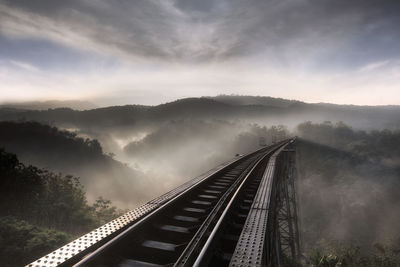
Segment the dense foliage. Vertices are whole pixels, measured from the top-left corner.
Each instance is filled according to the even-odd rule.
[[[146,200],[142,195],[143,190],[137,190],[136,194],[132,195],[132,188],[137,188],[143,174],[139,171],[127,166],[104,153],[99,141],[94,138],[86,138],[89,136],[85,134],[79,135],[75,132],[59,129],[59,128],[32,121],[27,121],[23,122],[0,122],[0,147],[11,153],[15,153],[20,161],[27,165],[33,165],[40,168],[44,168],[55,173],[69,174],[80,179],[80,183],[85,186],[85,189],[88,199],[93,200],[97,198],[99,192],[106,198],[111,200],[119,206],[125,208],[134,206],[137,202]],[[74,179],[67,179],[71,184]],[[47,180],[51,180],[48,176]]]
[[[48,155],[46,159],[49,166],[60,165],[60,162],[72,162],[79,166],[88,161],[99,160],[105,158],[100,143],[95,139],[91,139],[78,137],[74,132],[64,131],[52,126],[33,121],[23,122],[13,122],[5,121],[0,123],[0,145],[5,147],[7,151],[13,151],[20,157],[23,155],[29,155],[32,162],[36,158],[34,154],[38,152]]]
[[[90,230],[118,216],[121,212],[112,207],[110,201],[99,198],[93,205],[89,205],[82,187],[78,179],[70,176],[64,176],[31,166],[26,166],[20,162],[16,155],[0,150],[0,263],[11,266],[25,264],[59,246],[74,236]],[[12,255],[17,261],[11,260]]]
[[[312,265],[324,267],[339,266],[382,266],[389,267],[400,266],[400,233],[399,229],[400,221],[400,197],[398,193],[400,186],[400,154],[399,150],[400,140],[400,132],[387,130],[366,132],[355,130],[342,123],[335,124],[328,122],[317,124],[307,122],[298,126],[298,134],[304,139],[299,141],[297,147],[298,154],[300,211],[304,252]]]
[[[357,267],[361,266],[366,267],[396,267],[400,265],[400,244],[392,244],[391,246],[383,245],[378,243],[374,244],[370,251],[367,253],[362,253],[359,246],[349,243],[344,243],[333,242],[322,248],[315,249],[310,256],[310,263],[316,267]]]
[[[173,120],[180,119],[223,119],[231,121],[242,120],[258,122],[264,124],[271,124],[281,123],[289,126],[308,120],[319,121],[326,119],[334,121],[342,120],[354,126],[368,129],[377,128],[393,128],[400,124],[400,111],[399,107],[383,107],[313,104],[276,98],[241,96],[220,96],[216,97],[189,98],[155,106],[143,106],[133,105],[106,107],[89,110],[79,111],[66,108],[60,108],[45,110],[4,109],[0,107],[0,120],[33,120],[48,123],[53,123],[59,127],[80,128],[86,130],[105,130],[120,127],[130,127],[138,129],[144,126],[153,126]]]
[[[3,216],[14,216],[40,225],[44,225],[66,231],[84,231],[94,226],[95,222],[91,216],[89,216],[91,207],[87,203],[84,192],[81,187],[78,180],[70,176],[64,176],[31,166],[27,167],[20,163],[15,155],[0,149],[0,164],[1,168],[0,193],[0,214]]]
[[[327,120],[326,122],[318,124],[307,122],[300,124],[297,128],[299,135],[306,139],[311,140],[317,143],[324,144],[335,148],[342,149],[358,154],[356,155],[367,157],[376,160],[387,159],[391,158],[393,160],[400,159],[400,130],[377,130],[369,131],[355,130],[342,122],[334,124]]]
[[[25,221],[16,219],[12,217],[0,217],[0,262],[2,266],[21,266],[31,261],[36,257],[43,255],[56,248],[64,244],[71,239],[71,236],[63,232],[35,226]]]

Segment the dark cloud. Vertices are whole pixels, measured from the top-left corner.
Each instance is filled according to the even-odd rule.
[[[186,11],[191,12],[195,11],[200,12],[211,12],[218,8],[220,3],[223,1],[207,0],[200,1],[196,0],[176,0],[174,3],[175,6],[180,9]]]
[[[221,60],[258,55],[258,60],[272,62],[290,63],[303,62],[319,67],[328,61],[342,67],[357,67],[372,62],[400,56],[397,48],[400,38],[398,27],[400,23],[400,2],[393,0],[260,0],[251,1],[227,0],[212,1],[182,0],[127,1],[83,0],[57,1],[45,0],[0,0],[0,30],[4,33],[16,32],[22,35],[31,32],[41,38],[47,38],[83,49],[92,49],[101,53],[109,53],[127,58],[148,58],[177,61],[196,61]]]
[[[60,1],[42,0],[44,1],[38,0],[31,0],[33,1],[25,0],[2,0],[5,4],[11,7],[18,8],[22,8],[29,11],[34,12],[45,15],[55,14],[57,11],[61,11],[66,8],[81,8],[80,1],[73,0],[69,1]]]
[[[379,60],[389,57],[399,57],[399,51],[393,50],[400,38],[397,26],[400,22],[400,1],[357,0],[353,1],[342,0],[328,1],[263,1],[252,1],[252,5],[248,6],[243,2],[239,2],[234,9],[237,13],[227,17],[225,34],[239,27],[236,45],[238,54],[249,51],[265,51],[277,60],[291,61],[295,58],[302,60],[309,60],[313,56],[317,62],[329,57],[333,57],[343,65],[363,64],[371,60]]]
[[[103,52],[111,52],[124,55],[139,56],[170,57],[172,44],[171,35],[174,30],[173,24],[173,18],[166,16],[165,12],[160,5],[155,4],[151,1],[118,1],[118,3],[106,1],[10,1],[10,3],[3,5],[0,11],[2,23],[0,27],[3,31],[31,31],[39,38],[50,38],[56,41],[66,42],[79,48],[99,50]]]

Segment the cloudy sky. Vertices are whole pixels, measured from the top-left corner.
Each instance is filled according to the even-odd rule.
[[[295,99],[311,102],[349,103],[358,104],[400,104],[400,1],[394,0],[163,0],[0,0],[0,102],[51,99],[72,99],[89,100],[101,105],[136,103],[155,104],[183,97],[224,94],[262,95]]]

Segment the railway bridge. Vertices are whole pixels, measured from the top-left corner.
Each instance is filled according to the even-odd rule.
[[[300,257],[300,248],[296,201],[295,139],[288,139],[235,158],[151,201],[90,232],[28,265],[28,267],[79,266],[119,266],[123,267],[134,266],[143,267],[164,266],[291,266]]]

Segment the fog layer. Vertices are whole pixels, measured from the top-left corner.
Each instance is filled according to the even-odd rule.
[[[17,154],[22,161],[80,177],[90,200],[102,196],[113,201],[118,207],[131,209],[168,191],[233,157],[260,148],[260,136],[269,144],[290,135],[301,136],[298,146],[299,191],[304,249],[309,252],[317,244],[329,243],[333,240],[356,241],[368,250],[374,242],[391,242],[399,237],[398,227],[400,215],[398,207],[400,203],[398,195],[400,171],[399,107],[373,107],[339,106],[322,104],[312,105],[299,102],[265,98],[221,96],[214,99],[187,99],[153,107],[145,106],[132,106],[112,107],[83,111],[76,111],[69,109],[58,109],[43,111],[28,111],[16,109],[0,109],[1,120],[14,120],[14,122],[2,122],[0,145]],[[288,126],[272,126],[278,122],[283,122]],[[42,124],[29,122],[25,120],[39,120]],[[44,126],[51,123],[59,128]],[[338,121],[344,117],[347,124]],[[305,119],[315,121],[302,123]],[[322,121],[333,118],[333,122]],[[69,130],[62,133],[59,129]]]

